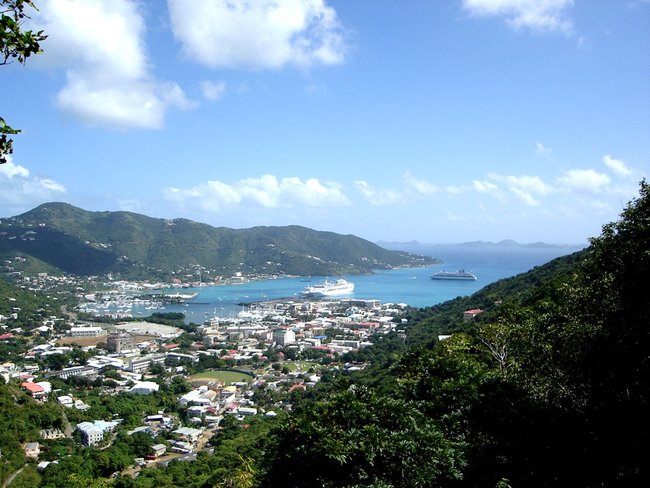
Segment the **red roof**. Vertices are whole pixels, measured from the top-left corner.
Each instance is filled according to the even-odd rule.
[[[0,340],[7,340],[14,336],[13,335],[12,333],[7,333],[0,335]]]
[[[40,385],[30,382],[22,382],[21,387],[25,389],[31,393],[40,393],[44,392],[44,390]]]

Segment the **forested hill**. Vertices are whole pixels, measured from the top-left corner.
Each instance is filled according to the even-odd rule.
[[[455,300],[413,315],[404,336],[384,337],[371,348],[346,358],[351,361],[365,359],[378,363],[355,376],[340,379],[323,397],[301,404],[271,439],[270,457],[258,459],[259,486],[272,486],[457,487],[650,487],[650,470],[645,453],[650,437],[650,425],[647,420],[650,402],[650,297],[644,290],[650,270],[650,186],[642,181],[640,197],[629,204],[618,222],[606,225],[601,236],[593,239],[589,249],[488,288],[471,297]],[[461,320],[461,311],[483,305],[487,310],[468,323]],[[457,330],[450,338],[438,340],[437,333]]]
[[[435,263],[434,259],[403,252],[387,250],[356,236],[317,231],[299,226],[273,227],[257,227],[246,229],[218,228],[184,219],[164,220],[129,212],[89,212],[64,203],[47,203],[21,215],[0,221],[0,255],[4,257],[18,255],[27,256],[44,267],[50,266],[66,272],[81,275],[121,273],[126,277],[166,276],[175,271],[192,269],[209,271],[214,275],[229,275],[236,272],[251,274],[329,275],[367,273],[374,269],[421,265]]]

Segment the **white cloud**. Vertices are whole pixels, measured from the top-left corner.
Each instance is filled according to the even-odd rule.
[[[514,187],[510,190],[523,202],[529,206],[538,206],[540,203],[540,201],[536,199],[530,192],[525,191],[520,188]]]
[[[11,156],[7,156],[7,162],[0,166],[0,205],[6,207],[10,206],[17,207],[30,208],[45,201],[49,201],[59,198],[61,194],[66,192],[65,187],[53,180],[30,176],[29,169],[13,163]]]
[[[398,189],[393,189],[383,188],[379,189],[374,187],[364,180],[355,181],[354,183],[357,189],[371,205],[388,205],[410,201],[421,197],[439,192],[440,190],[437,186],[425,180],[417,179],[407,171],[402,176],[401,187]]]
[[[377,189],[364,180],[358,180],[353,183],[357,189],[366,199],[370,204],[380,206],[385,205],[389,205],[401,202],[404,200],[404,194],[395,190],[385,189]]]
[[[599,173],[592,169],[585,170],[568,170],[565,175],[557,178],[558,184],[564,189],[573,192],[599,194],[606,192],[610,184],[610,179],[605,173]]]
[[[330,182],[323,183],[313,178],[304,181],[296,177],[287,177],[280,179],[273,175],[264,175],[257,178],[249,178],[230,184],[215,180],[187,189],[170,188],[166,190],[166,195],[169,200],[186,205],[197,205],[206,211],[217,212],[236,207],[265,208],[292,207],[299,206],[317,207],[349,205],[349,201],[337,184]]]
[[[516,30],[526,28],[540,32],[550,32],[555,31],[570,34],[573,30],[573,24],[568,14],[568,10],[573,6],[573,0],[462,0],[462,5],[464,9],[474,15],[481,16],[500,16],[505,17],[507,23]]]
[[[545,195],[551,192],[552,188],[544,182],[540,177],[536,176],[523,175],[521,176],[506,176],[504,177],[494,174],[489,175],[496,180],[506,182],[510,188],[516,188],[534,193],[540,195]]]
[[[403,181],[407,192],[414,192],[418,194],[425,195],[436,193],[439,191],[437,186],[425,180],[419,180],[414,177],[407,171],[403,176]]]
[[[43,29],[48,33],[47,49],[44,55],[36,58],[34,65],[49,68],[62,68],[66,70],[67,85],[57,95],[57,106],[63,111],[90,125],[119,129],[140,128],[159,128],[163,126],[165,113],[169,107],[187,109],[193,106],[186,98],[181,88],[173,83],[161,82],[152,78],[144,44],[145,25],[136,0],[50,0],[39,5],[40,11],[33,16],[34,28]]]
[[[604,155],[603,160],[604,164],[614,172],[617,176],[622,177],[626,177],[631,176],[632,172],[625,163],[621,160],[616,159],[609,155]]]
[[[502,191],[497,185],[493,183],[488,181],[484,181],[474,180],[472,184],[473,189],[478,192],[487,194],[492,196],[498,200],[504,203],[505,199]]]
[[[316,63],[328,65],[341,63],[345,55],[345,47],[341,28],[334,9],[326,5],[325,0],[216,0],[208,2],[201,0],[167,0],[173,33],[182,44],[184,53],[191,59],[208,67],[267,69],[292,65],[308,67]]]
[[[226,84],[223,82],[216,83],[211,81],[201,81],[200,85],[203,96],[208,100],[213,101],[217,101],[221,99],[225,93],[226,89]]]
[[[545,146],[540,142],[539,141],[535,141],[535,143],[536,153],[540,155],[545,155],[550,154],[552,153],[552,149]]]
[[[552,187],[543,182],[541,178],[537,176],[522,175],[520,176],[504,176],[493,173],[488,175],[491,180],[507,185],[510,192],[519,198],[524,204],[531,206],[536,206],[541,203],[534,196],[543,196],[548,194],[553,191]]]
[[[17,176],[25,178],[29,177],[29,170],[22,166],[14,164],[10,155],[5,155],[7,162],[3,164],[0,164],[0,175],[9,180],[13,179]]]

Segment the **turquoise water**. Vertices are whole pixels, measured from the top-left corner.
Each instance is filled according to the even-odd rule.
[[[420,246],[415,249],[401,249],[440,258],[444,263],[430,267],[381,270],[372,275],[362,276],[343,276],[355,284],[355,291],[349,297],[379,300],[383,303],[404,303],[416,307],[431,306],[461,296],[472,294],[492,282],[524,272],[560,256],[574,252],[578,248],[494,248],[447,246]],[[186,322],[202,323],[213,316],[234,317],[243,308],[238,304],[283,298],[298,297],[302,289],[311,283],[304,282],[305,278],[288,278],[284,279],[258,281],[235,285],[214,286],[183,290],[183,292],[197,291],[199,295],[191,302],[185,305],[166,305],[164,312],[183,312],[186,316]],[[457,270],[462,268],[477,275],[477,281],[436,281],[429,279],[432,273],[442,270]],[[151,311],[133,306],[133,316],[149,315]],[[322,282],[326,277],[312,277],[312,282]]]

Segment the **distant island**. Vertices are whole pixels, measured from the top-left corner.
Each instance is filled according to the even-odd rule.
[[[523,244],[510,239],[506,239],[498,242],[484,241],[473,241],[457,243],[421,243],[415,240],[404,242],[394,242],[378,241],[376,244],[387,249],[400,250],[415,250],[419,248],[445,247],[486,248],[536,248],[540,249],[544,248],[549,249],[555,248],[560,249],[566,248],[578,250],[583,249],[589,244],[558,244],[541,242],[529,243]]]

